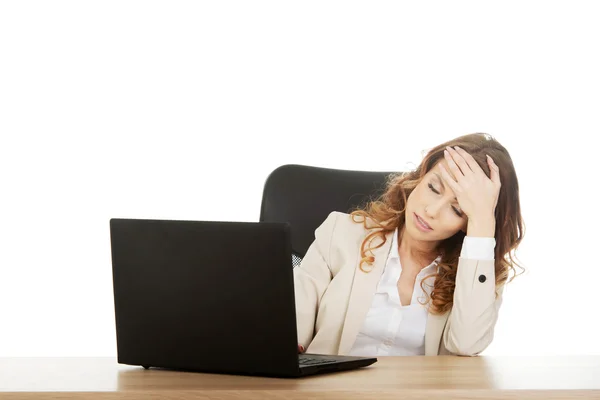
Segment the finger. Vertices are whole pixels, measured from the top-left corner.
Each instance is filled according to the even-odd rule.
[[[303,346],[299,344],[298,345],[298,353],[304,353],[305,350]]]
[[[439,168],[441,172],[442,177],[448,186],[453,190],[456,195],[460,188],[460,187],[456,181],[451,177],[449,173],[444,166],[440,161],[439,166]]]
[[[466,175],[472,172],[471,168],[469,166],[461,154],[456,150],[455,149],[448,146],[447,149],[450,154],[455,162],[459,167],[463,175]]]
[[[500,185],[501,185],[499,172],[499,168],[495,163],[492,158],[488,155],[486,155],[488,160],[488,163],[490,167],[490,178],[495,184]]]
[[[461,180],[459,179],[464,176],[463,172],[458,165],[450,150],[444,150],[444,156],[448,164],[448,166],[456,179],[457,181]],[[456,155],[456,158],[461,158],[455,151],[451,149]],[[464,168],[469,168],[465,166]]]
[[[485,174],[481,167],[480,166],[470,153],[458,146],[453,147],[463,158],[473,172],[480,172],[483,174]]]

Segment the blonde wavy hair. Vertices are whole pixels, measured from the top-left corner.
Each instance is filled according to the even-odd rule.
[[[362,243],[360,269],[366,273],[371,271],[374,260],[372,250],[383,246],[386,241],[386,235],[398,228],[400,233],[405,223],[405,212],[408,197],[423,178],[438,162],[444,159],[443,151],[448,146],[459,146],[473,156],[487,176],[490,177],[490,171],[486,159],[486,154],[490,155],[499,168],[501,187],[495,213],[496,224],[495,237],[495,272],[497,288],[505,284],[524,272],[524,268],[517,262],[515,251],[523,239],[525,226],[521,214],[518,181],[511,157],[506,149],[489,134],[475,133],[458,137],[435,147],[428,152],[418,167],[413,171],[390,175],[384,193],[378,198],[367,203],[364,208],[354,210],[351,215],[354,222],[363,224],[369,232]],[[435,281],[430,295],[424,303],[431,302],[429,309],[431,314],[444,314],[452,308],[458,262],[465,233],[460,231],[451,237],[440,242],[435,251],[442,257],[438,264],[438,271],[424,278],[421,282],[421,288],[429,277],[435,277]],[[380,238],[378,245],[372,246],[376,238]]]

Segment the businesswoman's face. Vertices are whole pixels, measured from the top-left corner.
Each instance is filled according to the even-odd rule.
[[[466,231],[467,219],[460,207],[451,188],[445,183],[436,165],[424,177],[408,197],[405,216],[405,225],[407,233],[416,240],[431,241],[440,241],[455,235],[459,230]],[[441,160],[447,171],[451,171],[446,161]]]

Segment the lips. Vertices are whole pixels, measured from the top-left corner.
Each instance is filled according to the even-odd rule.
[[[433,230],[430,225],[427,224],[419,215],[415,213],[415,215],[421,224],[422,224],[426,227],[431,230]]]

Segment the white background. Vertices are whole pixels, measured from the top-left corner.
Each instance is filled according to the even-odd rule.
[[[401,170],[419,162],[426,149],[464,133],[489,132],[510,150],[519,176],[526,237],[518,255],[528,271],[507,288],[493,343],[484,354],[600,354],[598,319],[598,173],[596,137],[600,132],[599,8],[594,2],[370,1],[36,1],[0,2],[0,356],[115,356],[116,352],[108,222],[113,217],[258,221],[263,182],[278,165],[296,163],[344,169]]]

